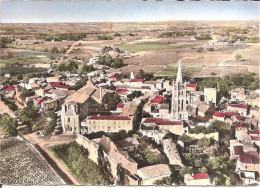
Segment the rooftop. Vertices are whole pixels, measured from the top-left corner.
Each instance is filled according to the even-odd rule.
[[[131,79],[130,82],[143,82],[145,80],[143,79]]]
[[[155,177],[167,175],[172,173],[171,172],[169,166],[166,164],[156,164],[158,165],[154,165],[145,167],[138,169],[138,171],[141,171],[145,178],[146,179]]]
[[[15,90],[17,88],[14,86],[10,86],[6,88],[2,91],[9,92]]]
[[[165,98],[161,96],[157,96],[149,101],[152,103],[159,103],[163,101],[164,99],[165,101]]]
[[[229,104],[230,107],[237,108],[242,108],[247,109],[248,107],[248,105],[244,104]]]
[[[100,116],[94,115],[96,116],[92,116],[88,119],[91,120],[130,120],[130,118],[123,116],[102,116],[104,115]]]
[[[197,174],[194,174],[194,179],[208,179],[209,177],[207,173],[201,173]]]
[[[255,152],[245,152],[244,154],[240,154],[239,156],[239,160],[243,163],[247,163],[258,164],[260,163],[259,156],[259,154]]]
[[[218,117],[224,117],[226,115],[224,113],[218,112],[214,112],[213,116]]]

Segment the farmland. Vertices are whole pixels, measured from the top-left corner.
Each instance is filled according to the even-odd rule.
[[[0,168],[1,176],[1,184],[10,185],[61,185],[62,183],[59,177],[54,173],[43,159],[30,145],[23,141],[17,138],[12,137],[10,138],[0,139],[1,152],[0,159],[1,164]]]
[[[179,44],[173,43],[155,42],[143,42],[139,43],[133,43],[129,44],[129,43],[124,44],[120,44],[119,47],[121,49],[125,51],[132,52],[149,51],[162,50],[173,49],[177,49],[193,47],[196,45],[194,44]]]
[[[153,75],[156,77],[162,77],[171,78],[175,78],[177,74],[178,68],[177,66],[169,66],[164,69]],[[203,68],[204,67],[186,67],[188,66],[182,68],[183,77],[184,76],[188,76],[188,75],[192,76],[196,76],[200,73]]]
[[[19,57],[15,58],[1,58],[0,61],[0,65],[1,67],[6,66],[18,65],[23,66],[27,66],[32,64],[41,63],[51,63],[51,60],[46,58],[28,58],[22,57]]]

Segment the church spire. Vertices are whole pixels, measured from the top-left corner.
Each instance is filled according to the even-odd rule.
[[[182,77],[181,64],[181,60],[179,60],[178,63],[178,71],[176,81],[178,83],[182,83]]]

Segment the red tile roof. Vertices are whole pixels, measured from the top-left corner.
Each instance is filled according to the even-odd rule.
[[[117,108],[123,108],[124,106],[124,104],[117,104]]]
[[[248,123],[243,122],[238,124],[237,123],[236,128],[240,127],[249,128],[250,126],[250,124]]]
[[[143,82],[145,80],[143,79],[131,79],[130,82]]]
[[[250,133],[248,134],[260,134],[260,130],[252,130],[248,132]]]
[[[194,179],[208,179],[209,177],[207,173],[201,173],[197,174],[194,174]]]
[[[218,117],[224,117],[226,115],[224,113],[218,112],[214,112],[213,116]]]
[[[259,164],[260,162],[259,158],[259,154],[255,152],[244,152],[244,154],[239,155],[239,159],[242,163],[246,163]]]
[[[164,99],[165,101],[165,98],[161,96],[156,96],[155,98],[150,100],[151,103],[159,103],[163,101]]]
[[[110,78],[121,78],[123,76],[117,73],[115,73],[115,74],[109,77]]]
[[[193,88],[197,86],[197,84],[186,84],[186,87],[193,87]]]
[[[15,90],[17,88],[14,86],[10,86],[6,88],[2,91],[9,92]]]
[[[248,107],[248,105],[242,104],[229,104],[230,107],[238,108],[242,108],[247,109]]]
[[[38,100],[38,105],[39,105],[43,104],[41,103],[45,101],[42,99],[39,101]]]
[[[159,118],[148,118],[142,123],[157,123],[163,121],[163,119]]]
[[[238,145],[240,146],[234,146],[234,154],[237,155],[244,154],[243,148],[242,145]]]
[[[181,125],[184,123],[181,121],[160,121],[162,122],[158,122],[157,125]]]
[[[131,119],[125,116],[106,116],[104,115],[100,116],[94,115],[96,116],[92,116],[88,119],[93,120],[129,120]]]
[[[258,136],[251,136],[251,140],[258,141],[260,140],[260,137]]]
[[[237,113],[236,112],[230,111],[228,112],[224,112],[225,115],[229,116],[233,116]]]
[[[116,89],[116,92],[119,93],[124,93],[128,91],[127,89]]]
[[[181,121],[167,121],[166,119],[166,121],[160,118],[148,118],[142,123],[155,123],[157,125],[181,125],[184,123]]]
[[[150,89],[150,86],[142,86],[141,89]]]
[[[52,94],[52,92],[47,92],[44,94]]]
[[[241,120],[246,118],[245,117],[240,115],[238,115],[236,114],[235,116],[237,120]]]
[[[63,88],[69,89],[71,87],[64,84],[61,82],[50,82],[50,84],[52,87]]]

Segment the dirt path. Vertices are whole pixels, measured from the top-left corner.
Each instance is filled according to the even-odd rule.
[[[74,47],[80,43],[80,41],[76,41],[78,42],[74,42],[71,46],[63,55],[58,61],[58,63],[59,63],[63,62],[65,58],[64,57],[68,55],[74,48]]]
[[[79,183],[70,173],[51,153],[48,149],[48,147],[58,144],[64,144],[69,143],[74,141],[75,139],[74,135],[57,135],[53,136],[49,139],[38,139],[33,133],[22,135],[23,137],[35,146],[44,157],[46,160],[52,167],[60,176],[66,183],[67,184],[81,185]]]

